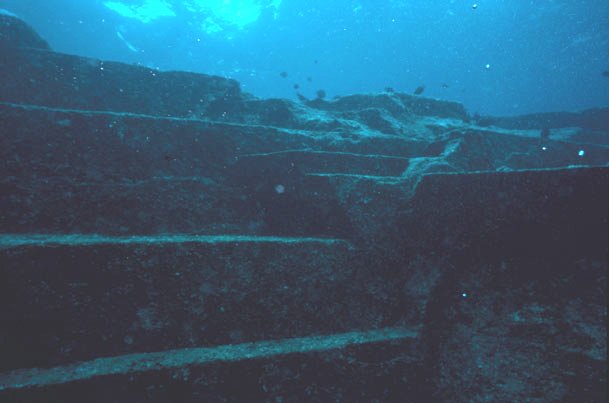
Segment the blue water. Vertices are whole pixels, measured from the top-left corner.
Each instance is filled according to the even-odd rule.
[[[29,22],[57,51],[148,66],[165,70],[185,70],[231,77],[241,82],[243,90],[261,97],[283,97],[295,99],[296,90],[309,98],[322,88],[330,97],[356,93],[380,92],[387,87],[410,93],[420,86],[425,86],[424,96],[463,102],[471,113],[509,115],[549,111],[573,111],[609,105],[609,78],[602,73],[609,70],[609,1],[604,0],[362,0],[83,0],[0,0],[0,6]]]

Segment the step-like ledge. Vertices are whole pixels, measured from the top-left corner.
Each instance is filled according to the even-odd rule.
[[[25,246],[41,246],[64,245],[82,246],[108,244],[166,244],[199,243],[213,244],[226,243],[270,243],[287,244],[312,243],[329,245],[342,244],[350,248],[353,246],[345,239],[308,237],[289,237],[242,235],[203,235],[181,234],[145,235],[127,236],[113,236],[93,234],[0,234],[0,248],[9,248]]]
[[[419,334],[419,328],[386,328],[368,331],[359,331],[329,335],[266,341],[213,347],[177,349],[159,352],[132,354],[104,358],[46,369],[35,368],[29,369],[22,369],[0,374],[0,391],[37,387],[56,384],[62,384],[96,377],[177,368],[185,366],[210,364],[216,362],[231,362],[289,354],[325,351],[344,348],[348,346],[404,339],[416,339]]]

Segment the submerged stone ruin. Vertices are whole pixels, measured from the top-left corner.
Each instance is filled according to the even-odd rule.
[[[0,14],[0,359],[0,400],[41,402],[296,401],[605,401],[607,397],[607,265],[609,186],[609,109],[504,118],[471,118],[460,104],[391,92],[298,103],[280,99],[259,99],[242,91],[234,80],[183,72],[168,72],[56,53],[21,20]]]

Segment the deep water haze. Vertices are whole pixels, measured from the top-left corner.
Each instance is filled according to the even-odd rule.
[[[183,1],[167,0],[106,1],[98,0],[1,0],[0,8],[28,21],[56,51],[102,59],[134,63],[164,70],[185,70],[234,78],[241,83],[243,90],[260,97],[296,98],[296,92],[312,99],[319,90],[324,90],[328,98],[349,94],[379,92],[387,88],[412,94],[417,87],[424,87],[423,96],[462,102],[471,114],[512,115],[553,111],[575,111],[609,105],[609,3],[605,0],[485,0],[479,1],[445,0],[429,1],[407,0],[232,0]]]

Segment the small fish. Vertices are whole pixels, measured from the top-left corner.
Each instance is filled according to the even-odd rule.
[[[306,77],[307,82],[312,82],[312,77],[308,76],[309,77]]]
[[[444,82],[441,86],[443,87],[441,88],[449,88],[449,84],[445,83]]]
[[[296,82],[293,86],[294,89],[297,90],[300,88],[299,84],[297,83]]]
[[[602,75],[605,77],[609,77],[609,70],[605,70],[607,71],[602,72]]]
[[[280,75],[282,78],[286,78],[288,77],[288,73],[286,71],[282,71],[280,74]]]
[[[425,90],[425,86],[420,86],[416,88],[414,92],[415,95],[419,95],[423,93]]]

